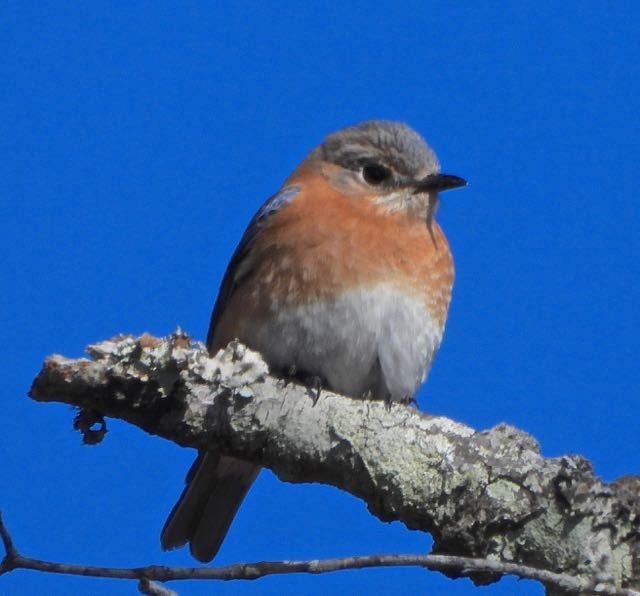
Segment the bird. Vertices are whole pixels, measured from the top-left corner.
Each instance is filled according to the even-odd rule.
[[[442,339],[454,281],[453,259],[446,237],[435,219],[440,192],[467,185],[463,178],[442,173],[435,154],[418,133],[404,123],[384,120],[370,120],[330,133],[318,147],[312,150],[272,197],[259,208],[243,235],[226,269],[212,315],[207,338],[208,351],[212,356],[234,339],[261,353],[272,372],[313,380],[319,386],[350,397],[410,403],[427,375]],[[166,550],[189,544],[192,556],[203,563],[212,560],[219,550],[242,501],[260,471],[259,465],[214,451],[201,451],[187,475],[184,491],[168,517],[161,534],[161,546]]]

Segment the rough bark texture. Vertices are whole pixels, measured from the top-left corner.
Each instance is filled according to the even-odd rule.
[[[544,460],[533,437],[504,424],[482,433],[445,418],[428,416],[408,406],[353,399],[323,391],[316,402],[315,391],[271,377],[260,356],[235,342],[210,359],[205,348],[178,332],[166,339],[121,336],[87,348],[92,360],[70,360],[58,355],[47,359],[30,392],[37,401],[60,401],[104,416],[120,418],[183,446],[202,448],[210,446],[271,468],[282,480],[293,482],[320,482],[334,485],[364,499],[372,513],[383,521],[400,520],[408,527],[433,534],[434,552],[518,563],[588,579],[594,585],[640,588],[640,478],[626,477],[607,485],[595,476],[588,461],[576,455]],[[497,580],[495,575],[470,574],[478,584]]]

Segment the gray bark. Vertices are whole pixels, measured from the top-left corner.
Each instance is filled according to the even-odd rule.
[[[323,390],[318,400],[314,390],[270,376],[261,356],[234,342],[211,359],[204,348],[178,332],[167,339],[121,336],[87,348],[92,360],[70,360],[58,355],[47,359],[29,394],[38,401],[59,401],[108,417],[120,418],[183,446],[216,449],[263,465],[287,482],[319,482],[334,485],[364,500],[373,514],[383,521],[399,520],[409,528],[432,533],[435,553],[511,562],[565,574],[587,580],[593,588],[640,588],[640,478],[624,477],[608,485],[595,476],[589,461],[576,455],[544,459],[534,438],[505,424],[480,432],[446,418],[429,416],[409,406],[348,398]],[[461,570],[450,575],[468,574],[478,584],[497,580],[496,575]]]

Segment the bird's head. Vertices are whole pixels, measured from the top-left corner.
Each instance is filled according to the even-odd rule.
[[[305,164],[319,170],[331,186],[345,195],[370,201],[382,206],[392,212],[405,211],[410,214],[423,218],[430,224],[437,205],[439,192],[467,185],[466,181],[457,176],[440,173],[440,166],[434,153],[419,134],[405,124],[381,120],[371,120],[338,131],[327,136],[322,144],[309,155]]]

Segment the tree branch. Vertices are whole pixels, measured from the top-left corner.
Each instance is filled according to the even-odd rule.
[[[91,439],[94,425],[105,416],[120,418],[183,446],[213,448],[269,467],[283,480],[294,482],[320,482],[337,486],[363,499],[372,513],[384,521],[401,520],[407,527],[432,533],[435,554],[464,558],[465,564],[437,568],[450,576],[469,576],[477,583],[488,583],[511,571],[486,564],[508,565],[571,578],[580,584],[560,584],[549,576],[535,576],[554,593],[583,592],[587,589],[615,590],[640,588],[640,478],[624,477],[608,486],[595,476],[588,461],[575,455],[544,460],[533,437],[504,424],[482,433],[447,419],[425,415],[409,407],[349,398],[324,391],[316,402],[315,391],[270,376],[260,356],[235,342],[211,359],[204,347],[178,332],[165,340],[122,336],[87,348],[93,361],[48,357],[29,394],[38,401],[58,401],[82,408],[76,425]],[[422,558],[412,557],[413,564],[427,566]],[[468,560],[482,560],[485,566],[472,566]]]
[[[157,596],[175,596],[175,592],[156,582],[183,580],[253,580],[272,575],[301,573],[316,574],[358,569],[388,567],[419,567],[442,572],[483,573],[498,575],[513,575],[523,579],[531,579],[555,586],[571,593],[584,593],[594,591],[593,584],[583,579],[511,563],[444,555],[374,555],[322,560],[244,563],[218,568],[195,567],[189,568],[159,566],[155,565],[135,568],[115,568],[57,563],[24,557],[14,549],[11,554],[7,553],[8,565],[0,567],[0,575],[15,569],[21,569],[71,575],[118,579],[139,579],[139,588],[142,593]],[[603,585],[594,587],[596,592],[606,596],[638,596],[640,592]],[[9,535],[0,514],[0,531]]]

